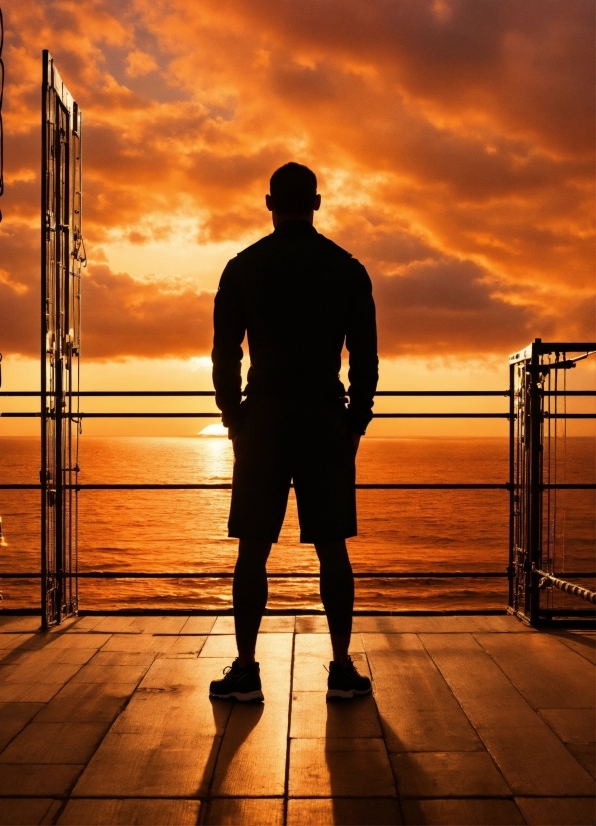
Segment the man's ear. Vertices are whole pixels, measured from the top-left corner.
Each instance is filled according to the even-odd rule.
[[[320,207],[321,203],[321,195],[317,194],[314,201],[313,205],[313,209],[314,211],[318,211]]]
[[[266,194],[265,197],[265,201],[267,209],[271,212],[272,212],[274,208],[271,196],[270,194]]]

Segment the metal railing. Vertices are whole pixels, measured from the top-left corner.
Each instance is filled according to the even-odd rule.
[[[513,598],[514,555],[513,522],[515,499],[514,425],[515,421],[514,372],[510,366],[510,387],[506,390],[423,390],[377,391],[376,397],[410,398],[415,397],[454,398],[477,398],[496,397],[508,399],[508,410],[504,412],[449,412],[445,411],[387,412],[373,413],[374,419],[502,419],[508,421],[509,448],[509,479],[500,483],[416,483],[356,483],[357,490],[505,490],[509,496],[509,550],[507,567],[499,571],[376,571],[354,572],[357,579],[449,579],[468,578],[479,579],[508,578],[509,606]],[[227,579],[234,575],[229,571],[140,571],[95,570],[77,573],[80,579]],[[231,483],[92,483],[79,483],[64,487],[77,491],[128,490],[231,490]],[[220,418],[220,411],[82,412],[76,414],[77,419],[143,419]],[[214,397],[214,391],[81,391],[70,394],[79,398],[199,398]],[[316,578],[316,573],[289,571],[268,574],[273,579]],[[34,579],[42,577],[40,572],[24,572],[0,571],[0,578],[13,579]],[[42,490],[41,484],[29,483],[0,483],[0,490]],[[570,490],[593,489],[595,485],[588,483],[566,484],[543,484],[542,489],[566,489]],[[0,412],[1,418],[41,418],[41,412]],[[38,391],[0,391],[0,397],[41,397]],[[566,579],[596,577],[596,571],[584,572],[565,572]],[[596,396],[596,391],[586,390],[565,391],[568,396],[585,397]],[[566,414],[567,418],[596,418],[595,413]]]

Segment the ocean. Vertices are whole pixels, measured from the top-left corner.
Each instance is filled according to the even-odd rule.
[[[354,571],[505,571],[508,560],[508,494],[505,490],[473,491],[371,491],[358,491],[358,537],[348,541]],[[79,570],[166,571],[233,571],[237,541],[227,537],[228,491],[82,491],[79,495]],[[230,443],[226,438],[136,437],[82,437],[80,449],[80,483],[219,483],[231,480],[233,457]],[[358,481],[363,483],[506,482],[508,478],[508,440],[500,438],[448,439],[367,439],[363,439],[358,456]],[[356,608],[362,610],[401,610],[496,609],[507,606],[507,579],[419,579],[385,580],[378,578],[356,582]],[[219,610],[231,607],[231,579],[191,580],[182,578],[173,580],[81,580],[79,590],[80,609],[107,609],[148,607]],[[313,546],[299,544],[296,507],[292,491],[280,542],[273,546],[268,568],[272,572],[312,572],[312,579],[270,580],[268,608],[322,609],[318,594],[317,561]],[[559,492],[557,503],[558,537],[557,570],[593,570],[596,562],[595,491]],[[35,491],[0,491],[0,507],[6,544],[0,548],[0,570],[39,570],[39,493]],[[39,480],[39,441],[33,437],[0,438],[0,482],[27,483]],[[595,473],[595,440],[577,437],[567,439],[565,474],[566,482],[594,482]],[[39,604],[39,582],[1,580],[2,608],[16,608]],[[554,606],[570,598],[556,592]]]

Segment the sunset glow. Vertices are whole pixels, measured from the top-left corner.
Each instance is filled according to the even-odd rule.
[[[228,429],[218,422],[217,424],[212,424],[207,426],[200,431],[198,435],[202,436],[211,437],[228,437]]]
[[[2,3],[5,21],[5,190],[0,228],[0,323],[5,381],[35,387],[39,315],[39,98],[41,49],[48,48],[84,114],[84,233],[89,262],[83,281],[83,385],[90,387],[208,389],[214,291],[226,260],[271,229],[263,198],[273,169],[292,158],[316,170],[323,203],[315,225],[362,261],[372,276],[377,306],[382,387],[504,387],[507,354],[535,338],[582,340],[594,335],[594,5],[584,0],[478,2],[474,0],[418,0],[359,2],[352,0],[219,2],[81,0]]]

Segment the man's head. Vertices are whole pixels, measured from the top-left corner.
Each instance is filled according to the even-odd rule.
[[[319,209],[321,200],[320,195],[317,194],[317,180],[315,175],[308,167],[294,162],[290,162],[277,169],[270,178],[270,194],[266,195],[266,207],[272,212],[274,227],[284,220],[295,219],[313,221],[313,212]]]

